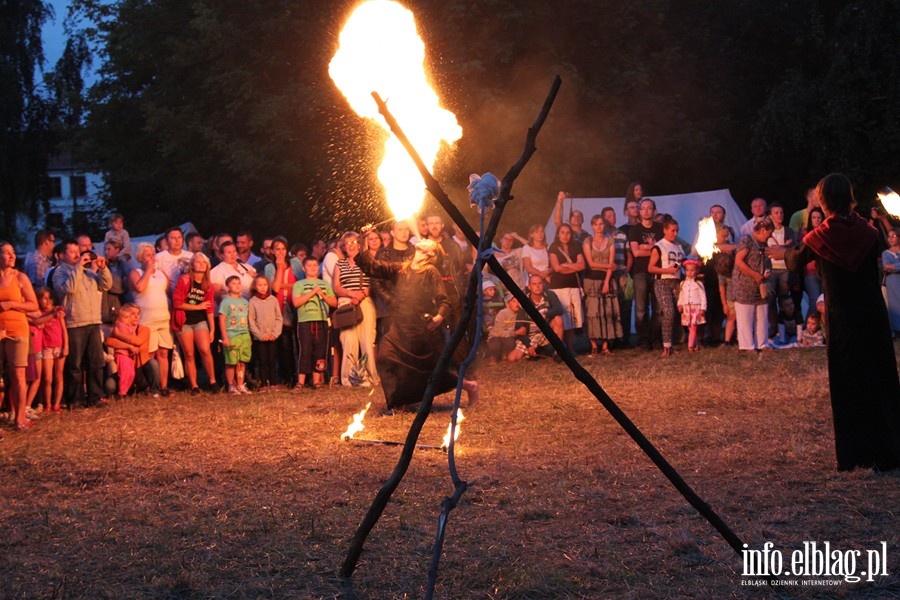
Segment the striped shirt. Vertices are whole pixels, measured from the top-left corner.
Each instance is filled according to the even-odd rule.
[[[350,291],[360,291],[369,287],[369,279],[356,264],[352,264],[346,259],[337,260],[335,267],[335,273],[337,279],[345,290]]]

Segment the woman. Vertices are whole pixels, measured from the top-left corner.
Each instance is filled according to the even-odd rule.
[[[805,236],[799,248],[781,251],[790,270],[801,271],[810,260],[816,260],[823,282],[827,323],[827,357],[838,469],[871,468],[882,471],[900,468],[900,382],[887,312],[880,290],[878,232],[854,211],[855,201],[852,185],[847,177],[841,174],[829,174],[818,183],[816,193],[826,218],[822,225]]]
[[[587,264],[584,285],[587,331],[591,346],[591,356],[599,354],[610,355],[609,341],[623,337],[623,333],[618,296],[619,286],[617,277],[613,277],[616,268],[615,261],[615,240],[605,232],[606,225],[601,215],[594,215],[591,219],[591,226],[594,232],[594,236],[583,243],[583,253]]]
[[[550,266],[544,227],[539,224],[530,226],[529,233],[528,243],[522,247],[521,251],[524,280],[522,284],[523,289],[527,287],[528,281],[531,275],[538,275],[548,283],[552,270]]]
[[[371,297],[375,305],[376,313],[376,345],[382,338],[385,332],[384,320],[388,315],[388,309],[384,299],[379,296],[375,287],[373,287]],[[379,232],[376,229],[372,228],[365,231],[364,247],[369,255],[374,258],[378,252],[383,246],[383,241]]]
[[[494,254],[501,266],[513,280],[518,283],[523,281],[522,249],[514,247],[517,239],[521,241],[523,238],[514,232],[508,231],[501,236],[500,243],[500,248],[494,250]],[[484,265],[485,273],[489,272],[489,265]]]
[[[673,344],[673,335],[676,319],[678,290],[681,277],[684,254],[682,246],[676,242],[679,230],[679,223],[669,215],[665,215],[663,222],[663,238],[655,243],[651,250],[648,266],[648,273],[654,276],[654,295],[660,308],[661,317],[663,348],[661,356],[668,357],[674,355]]]
[[[422,401],[426,387],[444,347],[444,339],[441,326],[452,310],[440,274],[434,265],[439,251],[437,243],[428,239],[417,242],[415,254],[411,261],[400,263],[376,260],[367,253],[360,255],[360,266],[373,277],[390,280],[395,283],[395,299],[390,305],[390,327],[378,349],[378,367],[388,409]],[[436,384],[435,395],[449,391],[456,386],[457,374],[450,368]],[[465,379],[463,386],[467,392],[470,406],[476,402],[478,383]]]
[[[770,263],[766,256],[767,241],[774,229],[774,225],[769,217],[763,217],[754,224],[752,234],[743,236],[737,245],[732,278],[739,350],[760,350],[768,347],[768,290],[766,278],[770,269]],[[772,247],[772,252],[777,251],[778,247]]]
[[[209,379],[211,392],[218,391],[211,347],[212,334],[215,330],[214,294],[209,275],[211,267],[209,259],[202,253],[195,253],[189,262],[189,272],[179,276],[173,295],[173,310],[172,328],[176,334],[183,352],[183,360],[192,395],[196,395],[200,392],[197,379],[197,371],[195,359],[195,347]]]
[[[562,224],[558,229],[553,243],[548,251],[549,260],[551,269],[549,288],[557,295],[564,308],[563,318],[564,340],[569,350],[574,354],[574,329],[582,327],[583,321],[582,292],[578,277],[585,268],[585,264],[581,246],[573,241],[573,229],[567,224]]]
[[[894,228],[889,232],[887,237],[889,246],[882,254],[884,288],[891,329],[896,338],[900,333],[900,228]]]
[[[813,260],[806,265],[804,271],[804,290],[807,296],[807,303],[808,307],[807,316],[816,311],[816,302],[822,291],[822,282],[817,270],[815,261]],[[809,213],[804,235],[809,232],[817,228],[824,220],[824,212],[818,207],[814,207]]]
[[[283,314],[283,330],[277,341],[278,367],[281,379],[285,382],[292,382],[297,381],[298,351],[298,339],[295,333],[297,318],[292,302],[292,291],[297,279],[288,250],[288,240],[282,236],[275,236],[272,241],[273,262],[265,266],[265,277],[269,282],[271,290],[278,302]]]
[[[170,316],[167,292],[169,284],[168,276],[156,267],[156,254],[152,245],[148,243],[142,243],[137,246],[136,258],[141,265],[129,273],[129,279],[134,296],[134,303],[141,310],[140,325],[145,326],[150,330],[149,352],[156,358],[160,372],[160,395],[167,397],[173,394],[168,388],[169,376],[169,352],[174,346],[170,325]]]
[[[27,385],[26,376],[30,338],[29,325],[26,313],[37,311],[39,306],[29,278],[15,268],[16,256],[14,247],[8,242],[0,241],[0,330],[4,330],[5,334],[0,341],[3,362],[7,365],[9,396],[12,417],[17,430],[25,430],[34,423],[26,418]]]
[[[343,350],[341,366],[341,385],[351,386],[351,369],[356,370],[355,377],[361,378],[355,384],[366,388],[380,383],[375,364],[376,312],[372,299],[368,276],[362,271],[355,261],[360,252],[360,235],[352,231],[344,234],[339,243],[340,250],[345,258],[338,260],[334,269],[334,292],[338,299],[338,308],[350,304],[357,306],[361,309],[362,320],[354,326],[346,327],[340,331],[340,339]],[[368,380],[358,367],[361,360],[365,363],[365,372],[368,376]]]

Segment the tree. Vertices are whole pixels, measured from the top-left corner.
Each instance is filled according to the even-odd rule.
[[[807,6],[799,32],[804,32],[807,59],[789,69],[767,98],[754,129],[754,156],[757,167],[769,171],[772,179],[813,182],[829,172],[842,170],[854,181],[859,199],[864,203],[874,198],[876,190],[888,183],[898,184],[897,157],[900,152],[900,77],[896,67],[900,60],[897,44],[900,34],[900,11],[896,2],[888,0],[845,3],[812,2]]]
[[[52,142],[48,134],[50,115],[49,105],[40,95],[35,85],[35,73],[42,67],[44,59],[41,37],[41,26],[53,14],[50,6],[38,0],[0,0],[0,79],[3,83],[0,89],[0,146],[4,149],[0,155],[0,236],[7,239],[15,239],[17,215],[21,213],[36,216],[46,177],[46,165]]]

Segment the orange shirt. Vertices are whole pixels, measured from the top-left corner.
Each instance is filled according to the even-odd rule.
[[[6,336],[24,339],[28,339],[29,335],[29,325],[25,313],[17,310],[0,310],[0,329],[6,329]],[[24,300],[18,279],[19,275],[19,271],[13,271],[14,274],[10,281],[10,285],[4,286],[0,285],[0,302],[10,301],[17,302],[21,302]]]

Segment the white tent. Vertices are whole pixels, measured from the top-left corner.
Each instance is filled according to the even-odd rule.
[[[728,189],[663,196],[650,196],[656,203],[658,213],[669,213],[679,222],[679,237],[692,243],[696,241],[699,220],[709,216],[710,207],[717,204],[725,208],[726,212],[725,223],[733,228],[738,236],[740,228],[748,219],[736,204]],[[624,200],[621,196],[613,198],[570,198],[565,201],[563,207],[563,221],[568,222],[570,211],[579,210],[584,214],[585,220],[584,228],[590,233],[590,220],[593,215],[599,214],[603,208],[609,206],[616,210],[618,225],[624,224],[625,220],[623,212]],[[551,212],[546,228],[548,244],[554,239],[556,230]]]

